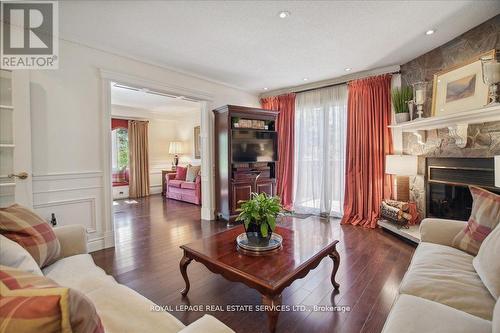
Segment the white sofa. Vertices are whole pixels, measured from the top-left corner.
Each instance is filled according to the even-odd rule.
[[[155,304],[131,289],[116,282],[114,278],[108,275],[100,268],[96,266],[92,258],[87,252],[86,232],[84,226],[73,225],[54,228],[55,233],[61,244],[61,259],[43,269],[43,274],[60,285],[75,289],[86,295],[94,304],[107,333],[135,333],[139,332],[158,333],[196,333],[200,332],[213,333],[235,333],[229,328],[212,316],[206,315],[191,324],[186,326],[172,315],[167,312],[156,312],[150,311]]]
[[[500,333],[500,300],[496,300],[487,289],[476,272],[472,262],[475,257],[453,247],[452,242],[456,234],[465,227],[465,222],[460,221],[437,219],[424,219],[421,224],[421,241],[414,254],[409,267],[400,285],[398,298],[393,306],[383,329],[383,333],[420,333],[424,332],[447,333]],[[498,257],[500,261],[500,252]]]

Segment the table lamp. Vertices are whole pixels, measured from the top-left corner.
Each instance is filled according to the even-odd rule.
[[[396,191],[395,200],[402,201],[409,202],[409,176],[417,175],[418,161],[418,157],[410,155],[386,155],[386,166],[385,170],[386,174],[396,175]]]
[[[174,159],[175,169],[178,165],[179,159],[179,154],[182,154],[182,142],[175,141],[171,141],[169,147],[169,154],[174,155]]]
[[[494,157],[494,165],[495,181],[495,185],[496,187],[500,187],[500,155]]]

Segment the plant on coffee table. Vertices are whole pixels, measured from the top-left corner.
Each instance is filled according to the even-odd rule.
[[[238,211],[240,212],[236,220],[243,222],[247,237],[250,243],[256,244],[262,246],[268,245],[271,236],[276,226],[276,218],[281,215],[284,211],[278,196],[270,196],[265,193],[252,193],[249,201],[240,201],[241,205]]]

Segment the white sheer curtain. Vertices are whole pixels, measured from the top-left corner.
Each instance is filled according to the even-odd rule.
[[[295,112],[295,142],[294,187],[294,208],[297,213],[306,213],[326,215],[341,217],[343,212],[344,191],[347,112],[347,85],[340,85],[297,94]]]

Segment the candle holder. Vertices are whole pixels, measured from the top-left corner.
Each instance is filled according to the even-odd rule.
[[[498,54],[492,57],[485,57],[481,58],[483,82],[488,85],[489,91],[488,105],[500,103],[500,67],[499,56]]]
[[[423,105],[425,104],[426,98],[427,86],[427,82],[421,81],[423,82],[417,82],[412,85],[413,87],[413,95],[414,97],[413,102],[415,106],[416,104],[418,118],[416,119],[423,119]]]

